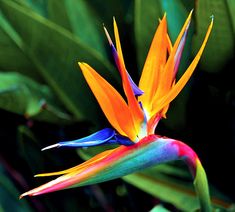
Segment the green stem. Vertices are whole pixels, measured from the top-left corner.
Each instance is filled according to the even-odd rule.
[[[208,184],[207,177],[204,169],[200,161],[200,160],[197,159],[196,164],[196,174],[194,180],[194,185],[197,195],[198,196],[201,207],[201,211],[204,212],[208,212],[212,211],[211,207],[211,203],[210,198]]]

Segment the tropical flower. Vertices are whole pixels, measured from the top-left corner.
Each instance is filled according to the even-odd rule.
[[[203,42],[197,54],[185,72],[177,82],[176,77],[192,14],[192,11],[186,20],[178,37],[173,46],[167,32],[167,20],[165,14],[160,22],[155,34],[146,59],[138,87],[132,80],[125,67],[117,25],[115,19],[113,19],[116,48],[114,45],[105,27],[104,28],[107,37],[118,69],[122,79],[123,87],[127,102],[123,98],[111,85],[90,66],[85,63],[78,63],[87,82],[105,115],[113,128],[106,128],[87,137],[72,141],[61,142],[42,149],[44,150],[56,147],[87,147],[105,144],[119,144],[120,146],[114,149],[108,150],[99,154],[79,165],[63,171],[35,175],[38,176],[46,176],[61,175],[60,177],[25,193],[20,196],[21,198],[27,195],[33,196],[68,188],[87,185],[102,182],[120,177],[145,168],[154,165],[174,160],[184,160],[187,164],[194,178],[194,183],[202,208],[206,211],[210,211],[210,201],[206,176],[203,168],[195,152],[188,146],[180,141],[154,134],[157,125],[161,118],[165,118],[170,103],[179,93],[183,88],[191,76],[202,54],[211,31],[213,23],[213,17]]]

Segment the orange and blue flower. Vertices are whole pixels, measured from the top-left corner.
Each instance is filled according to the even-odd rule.
[[[173,46],[167,32],[167,20],[165,14],[160,22],[155,34],[146,59],[138,86],[134,83],[126,69],[122,52],[118,29],[115,19],[113,21],[114,26],[115,46],[106,28],[104,28],[116,64],[122,79],[123,88],[127,101],[119,94],[117,90],[95,71],[92,67],[85,63],[78,63],[88,84],[106,117],[113,128],[106,128],[84,138],[72,141],[64,141],[50,146],[43,149],[44,150],[56,147],[88,147],[106,144],[118,144],[121,146],[114,149],[108,150],[99,154],[79,165],[63,171],[41,174],[35,176],[46,176],[61,175],[61,176],[43,185],[29,191],[20,196],[23,197],[28,195],[33,196],[68,188],[92,184],[102,182],[120,177],[145,168],[158,164],[174,160],[183,160],[187,163],[194,178],[195,187],[198,194],[201,206],[206,211],[210,211],[210,201],[206,177],[204,170],[195,152],[183,142],[153,134],[157,125],[161,118],[165,118],[170,102],[178,95],[192,75],[198,63],[206,44],[212,28],[213,22],[213,17],[203,42],[197,54],[185,72],[177,82],[176,77],[192,14],[192,11],[186,20]]]

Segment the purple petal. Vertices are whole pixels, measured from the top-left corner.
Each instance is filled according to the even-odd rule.
[[[143,94],[144,93],[135,83],[132,79],[127,70],[126,70],[129,81],[135,96],[139,96]],[[118,67],[119,73],[121,73],[120,69],[120,65],[119,64],[120,60],[117,53],[116,49],[113,44],[110,44],[112,51],[113,56],[117,67]]]
[[[135,95],[136,96],[140,96],[144,94],[144,93],[134,82],[128,72],[127,71],[128,78],[132,88]]]
[[[112,41],[106,28],[104,26],[105,33],[106,35],[111,48],[112,54],[114,58],[116,65],[118,68],[120,75],[121,73],[120,68],[121,70],[120,63],[121,62],[116,49]],[[139,96],[143,94],[144,93],[134,82],[129,74],[127,70],[126,70],[130,84],[135,95],[135,96]]]
[[[176,52],[175,59],[174,57],[175,65],[174,70],[174,74],[175,76],[178,70],[182,54],[186,40],[187,35],[190,24],[190,22],[189,22],[182,37]]]

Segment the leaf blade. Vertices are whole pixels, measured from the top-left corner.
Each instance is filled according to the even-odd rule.
[[[0,73],[0,108],[19,114],[27,116],[29,118],[55,123],[68,123],[72,121],[70,116],[60,107],[58,101],[51,90],[47,86],[37,83],[29,78],[17,73],[12,72],[8,73]]]
[[[14,27],[21,37],[25,45],[25,50],[43,77],[56,93],[69,110],[71,111],[78,120],[87,119],[96,122],[99,114],[96,106],[92,107],[91,101],[92,101],[91,93],[88,91],[81,74],[77,69],[76,62],[79,58],[80,61],[87,61],[102,69],[104,73],[108,74],[113,69],[109,62],[107,62],[103,56],[95,50],[82,43],[78,38],[63,28],[57,25],[29,10],[13,2],[3,0],[0,2],[1,8],[8,20]],[[53,42],[47,42],[49,37]],[[11,14],[15,14],[13,19]],[[83,97],[86,93],[87,98]],[[37,36],[42,34],[43,36],[39,37]],[[79,92],[74,92],[75,89]],[[81,99],[83,103],[81,105]]]

